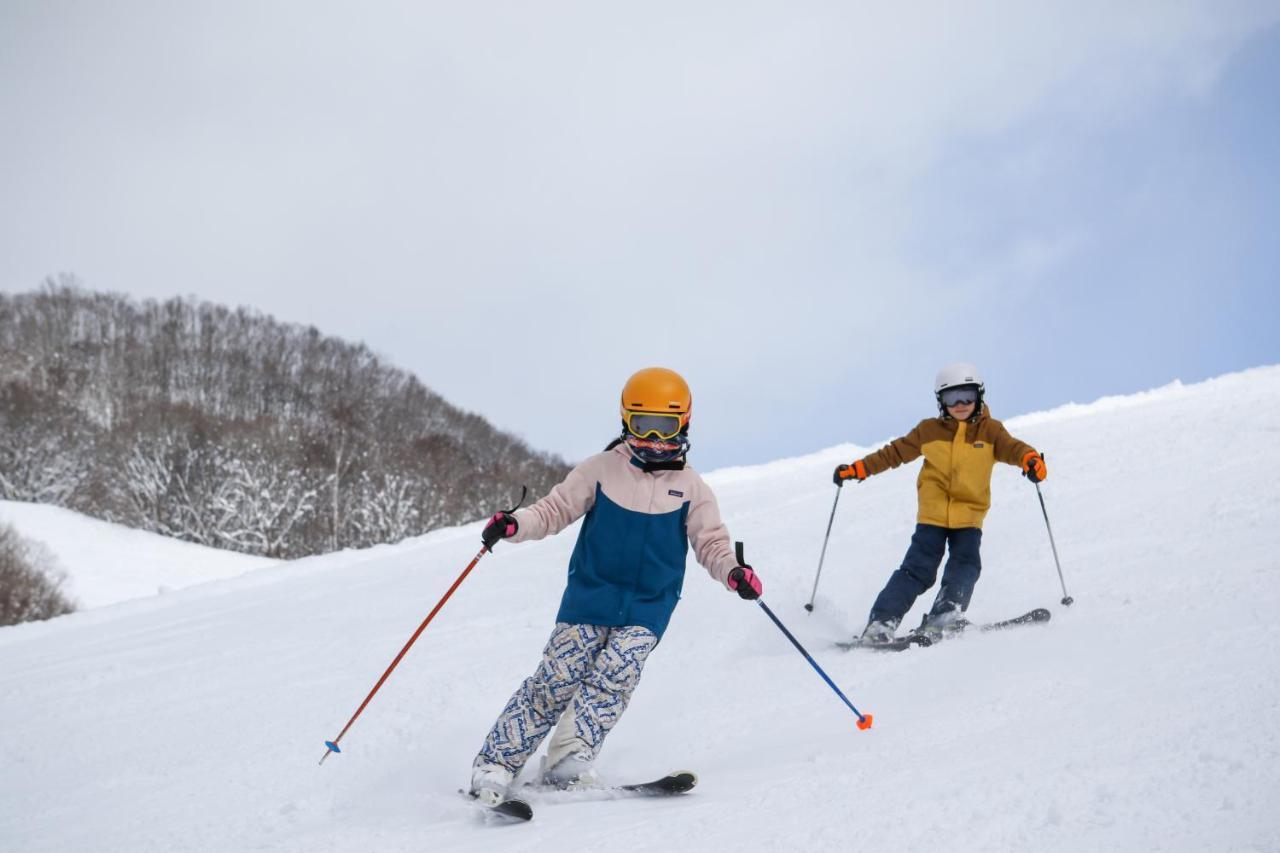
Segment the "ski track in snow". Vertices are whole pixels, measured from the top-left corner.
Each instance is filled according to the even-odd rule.
[[[0,632],[0,848],[18,851],[360,851],[608,849],[846,849],[1250,851],[1280,850],[1277,638],[1280,489],[1280,366],[1007,420],[1011,431],[1047,453],[1051,476],[1043,489],[1074,607],[1064,607],[1035,491],[1012,467],[997,466],[983,546],[984,571],[969,615],[980,622],[1048,605],[1055,614],[1050,624],[960,639],[895,655],[838,652],[829,645],[860,628],[870,603],[905,551],[914,522],[917,463],[844,489],[814,615],[805,612],[832,498],[830,470],[870,448],[843,446],[798,459],[711,473],[727,523],[764,579],[766,601],[875,725],[867,733],[758,608],[721,589],[691,560],[682,602],[598,768],[609,782],[642,781],[679,768],[697,771],[701,784],[685,798],[616,800],[530,793],[536,816],[530,824],[498,826],[458,795],[486,730],[518,682],[533,669],[553,621],[577,527],[537,544],[501,545],[478,565],[322,768],[316,762],[381,672],[478,548],[479,525],[436,532],[400,545],[310,558],[171,593]],[[906,620],[913,625],[932,599],[926,594]]]

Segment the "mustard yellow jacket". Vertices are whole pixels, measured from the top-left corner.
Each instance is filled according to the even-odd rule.
[[[950,528],[980,528],[990,506],[990,486],[992,470],[996,461],[1020,466],[1025,455],[1035,452],[1031,446],[1011,436],[1000,422],[988,416],[985,407],[983,412],[966,422],[958,422],[951,418],[934,417],[922,421],[907,435],[897,439],[862,460],[870,476],[910,462],[923,455],[925,461],[917,481],[918,499],[918,522]]]

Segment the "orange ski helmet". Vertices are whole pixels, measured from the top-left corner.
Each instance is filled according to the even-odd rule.
[[[691,394],[688,384],[677,372],[656,366],[639,370],[629,378],[623,388],[620,403],[620,412],[624,423],[630,425],[633,415],[674,415],[678,419],[679,431],[687,429],[690,420],[691,404]]]

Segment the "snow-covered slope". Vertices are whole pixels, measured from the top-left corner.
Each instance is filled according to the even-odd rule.
[[[279,561],[210,548],[102,521],[56,506],[0,500],[0,523],[10,524],[23,538],[42,543],[55,557],[66,578],[62,588],[81,608],[92,608],[239,575]]]
[[[1279,572],[1280,369],[1269,366],[1209,382],[1008,420],[1013,432],[1047,451],[1051,477],[1044,491],[1075,606],[1064,610],[1035,491],[1010,467],[998,467],[984,542],[984,571],[970,614],[981,620],[1051,605],[1054,621],[1042,628],[973,637],[899,655],[835,652],[828,644],[860,627],[870,602],[904,552],[913,523],[915,465],[844,489],[815,614],[804,612],[832,499],[830,469],[864,449],[846,446],[794,460],[712,474],[727,521],[764,579],[766,599],[861,708],[876,715],[876,727],[866,733],[757,607],[723,591],[691,565],[684,600],[598,767],[608,780],[633,780],[688,766],[702,776],[694,794],[668,801],[535,797],[536,818],[527,826],[491,827],[457,794],[487,727],[521,677],[533,668],[552,623],[575,530],[539,543],[502,547],[482,561],[347,736],[343,753],[316,767],[324,748],[426,613],[478,549],[478,527],[443,531],[397,546],[309,559],[137,602],[0,631],[0,847],[24,851],[593,850],[1280,850],[1280,737],[1272,720],[1280,703]]]

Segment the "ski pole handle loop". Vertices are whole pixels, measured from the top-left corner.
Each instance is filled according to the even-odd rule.
[[[514,506],[509,509],[502,511],[509,514],[514,512],[520,508],[526,499],[528,490],[527,485],[522,485],[522,491],[521,496]]]

